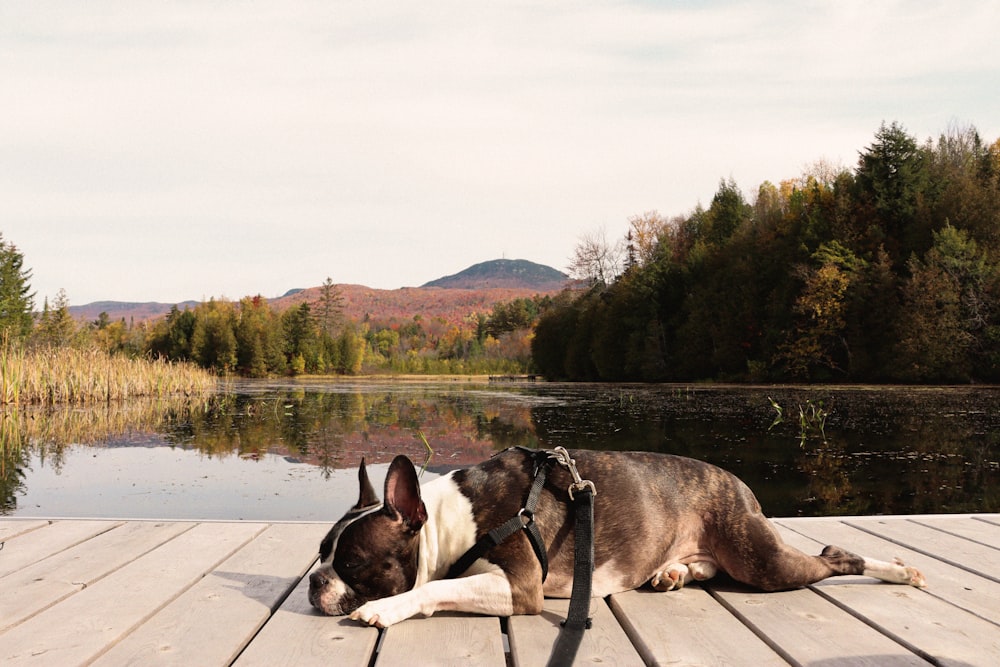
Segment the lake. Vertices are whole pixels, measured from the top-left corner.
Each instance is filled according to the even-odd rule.
[[[364,456],[378,486],[393,455],[406,453],[422,468],[425,481],[453,468],[471,465],[509,446],[661,451],[704,459],[733,471],[751,485],[769,516],[1000,512],[1000,389],[991,387],[756,387],[701,385],[623,385],[439,380],[415,381],[310,379],[233,382],[219,395],[193,401],[154,401],[80,409],[3,411],[0,415],[0,514],[13,516],[281,520],[333,520],[357,499],[356,464]]]

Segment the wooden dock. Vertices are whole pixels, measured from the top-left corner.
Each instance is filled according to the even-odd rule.
[[[312,523],[0,519],[0,661],[5,665],[314,665],[403,666],[442,665],[544,665],[567,604],[553,599],[541,616],[509,618],[444,615],[406,621],[383,632],[356,623],[315,613],[306,601],[307,574],[314,565],[318,543],[329,526]],[[876,558],[899,557],[923,570],[930,584],[924,591],[858,577],[832,579],[803,590],[764,594],[730,583],[695,584],[679,592],[634,591],[593,602],[594,627],[586,636],[576,664],[627,665],[903,665],[913,664],[1000,665],[1000,514],[776,520],[787,541],[811,553],[830,542]]]

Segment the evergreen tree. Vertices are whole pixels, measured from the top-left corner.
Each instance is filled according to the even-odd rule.
[[[33,335],[34,340],[42,345],[64,346],[72,343],[76,329],[76,324],[69,313],[69,302],[68,297],[64,289],[60,289],[51,308],[46,297],[44,302],[43,311]]]
[[[896,122],[887,126],[883,123],[876,133],[874,142],[860,156],[856,177],[860,203],[866,207],[870,225],[868,232],[869,239],[874,245],[883,244],[898,268],[902,267],[913,253],[922,254],[931,246],[931,228],[926,217],[921,215],[929,179],[927,152]]]
[[[23,267],[23,256],[14,245],[4,241],[2,233],[0,233],[0,335],[5,335],[16,340],[23,340],[30,334],[33,324],[34,294],[30,288],[31,271]]]
[[[319,316],[321,333],[325,334],[328,338],[332,338],[343,317],[343,308],[344,298],[338,287],[334,284],[331,278],[327,277],[322,286],[319,306]]]

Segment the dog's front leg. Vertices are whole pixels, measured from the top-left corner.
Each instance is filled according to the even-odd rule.
[[[500,570],[455,579],[435,580],[401,594],[368,602],[350,614],[350,618],[384,628],[416,615],[428,616],[438,611],[457,611],[496,616],[509,616],[514,613],[511,587],[506,575]]]

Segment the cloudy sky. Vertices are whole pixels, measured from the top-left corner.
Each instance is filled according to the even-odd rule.
[[[762,181],[792,178],[820,159],[852,168],[882,122],[898,121],[921,141],[954,125],[974,125],[990,143],[1000,135],[1000,58],[996,45],[1000,1],[853,0],[784,2],[558,0],[537,2],[284,0],[277,2],[112,0],[3,0],[0,4],[0,232],[24,254],[39,304],[63,287],[73,305],[104,299],[171,302],[212,297],[277,296],[291,288],[320,285],[324,278],[388,289],[417,285],[485,260],[522,258],[564,269],[580,237],[603,228],[610,237],[625,233],[629,216],[653,210],[670,217],[709,203],[721,179],[733,178],[750,199]]]

